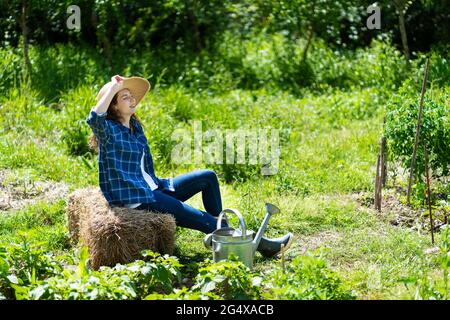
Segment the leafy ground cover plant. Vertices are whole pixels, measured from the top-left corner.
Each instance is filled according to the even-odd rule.
[[[280,267],[276,268],[264,276],[264,287],[267,288],[262,295],[266,299],[310,300],[346,300],[355,299],[354,293],[342,287],[342,282],[338,276],[328,268],[324,260],[320,257],[309,254],[304,256],[299,256],[293,259],[286,267],[286,269]]]
[[[163,256],[149,251],[142,253],[148,261],[138,260],[125,266],[119,264],[114,267],[101,267],[98,271],[91,270],[88,266],[88,252],[86,246],[80,250],[78,267],[74,269],[68,268],[60,269],[58,273],[45,279],[33,281],[28,285],[19,282],[11,285],[15,291],[16,299],[55,299],[76,300],[131,299],[139,299],[153,292],[171,293],[175,282],[180,280],[179,269],[181,265],[175,257]]]

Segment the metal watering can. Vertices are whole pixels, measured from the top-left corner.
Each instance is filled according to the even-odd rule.
[[[250,268],[253,266],[253,258],[262,236],[266,228],[271,215],[281,212],[274,204],[266,203],[266,215],[255,237],[253,230],[247,230],[244,220],[240,212],[235,209],[225,209],[219,214],[217,222],[217,229],[212,233],[205,236],[204,241],[204,245],[208,248],[212,248],[213,252],[213,261],[217,262],[228,259],[229,255],[232,254],[236,255],[240,261]],[[225,228],[221,228],[223,216],[227,213],[235,214],[239,218],[240,229],[236,229],[229,227]]]

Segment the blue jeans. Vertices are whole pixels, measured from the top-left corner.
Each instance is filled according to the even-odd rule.
[[[198,230],[205,233],[210,233],[216,229],[217,217],[222,210],[222,203],[218,179],[214,171],[210,170],[196,170],[189,173],[183,174],[173,178],[174,187],[176,191],[162,190],[159,188],[153,191],[155,197],[157,201],[153,203],[144,203],[137,207],[138,210],[146,210],[172,214],[175,218],[177,226]],[[186,204],[185,201],[199,192],[202,192],[202,198],[205,211],[200,210]],[[225,220],[221,226],[227,226]]]

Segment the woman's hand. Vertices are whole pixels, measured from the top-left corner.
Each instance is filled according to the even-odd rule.
[[[122,89],[124,78],[119,75],[113,75],[115,76],[111,77],[111,81],[107,84],[106,89],[106,90],[103,94],[100,99],[97,103],[93,110],[98,114],[102,113],[107,112],[107,111],[115,93]]]
[[[118,87],[122,86],[124,78],[119,75],[114,75],[111,79],[112,87]]]

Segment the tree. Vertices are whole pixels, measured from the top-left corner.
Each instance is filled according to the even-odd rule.
[[[19,0],[14,1],[10,1],[7,5],[8,10],[17,22],[19,22],[21,33],[22,47],[23,51],[24,67],[22,71],[25,79],[31,74],[31,65],[29,57],[29,35],[28,20],[30,9],[33,5],[35,1]]]
[[[409,64],[410,56],[406,29],[405,22],[405,14],[408,8],[412,3],[414,1],[410,0],[393,0],[398,16],[398,23],[401,36],[402,43],[404,54],[408,64]]]
[[[274,17],[273,23],[280,28],[288,30],[293,40],[303,36],[307,40],[302,55],[302,62],[306,61],[308,52],[314,37],[317,36],[325,39],[338,38],[342,21],[346,18],[347,8],[355,6],[354,1],[350,0],[341,1],[323,0],[295,0],[291,1],[277,1],[273,3],[272,13]]]

